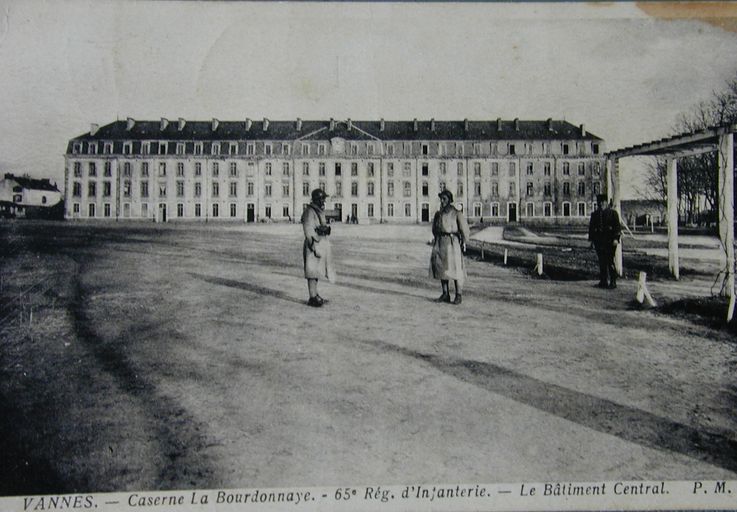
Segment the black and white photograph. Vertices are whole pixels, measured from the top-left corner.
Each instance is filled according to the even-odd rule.
[[[0,0],[0,431],[0,511],[15,512],[81,509],[115,511],[308,510],[412,511],[417,510],[737,509],[737,321],[735,317],[735,145],[737,126],[737,2],[317,2]]]

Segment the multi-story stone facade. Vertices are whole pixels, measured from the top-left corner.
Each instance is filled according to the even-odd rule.
[[[447,187],[470,219],[504,222],[563,221],[569,223],[580,222],[589,215],[597,193],[605,192],[604,140],[565,121],[433,121],[301,121],[246,120],[241,122],[201,121],[137,121],[130,118],[100,127],[93,125],[91,131],[68,142],[65,171],[66,218],[182,220],[236,220],[255,223],[264,219],[298,221],[312,190],[319,187],[328,193],[327,207],[341,220],[353,215],[359,222],[428,222],[439,205],[438,192]]]

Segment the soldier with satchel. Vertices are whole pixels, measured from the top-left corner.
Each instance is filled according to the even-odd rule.
[[[301,219],[305,239],[303,245],[304,275],[307,280],[309,297],[307,304],[312,307],[322,307],[326,301],[318,294],[317,287],[319,279],[326,279],[332,283],[336,277],[333,265],[329,237],[331,233],[331,227],[327,224],[324,210],[326,194],[322,189],[314,189],[311,194],[311,202],[305,209]]]

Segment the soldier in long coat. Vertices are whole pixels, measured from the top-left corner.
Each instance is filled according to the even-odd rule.
[[[616,287],[617,274],[614,262],[615,252],[621,236],[621,226],[619,216],[615,209],[608,207],[607,196],[600,193],[597,197],[597,209],[591,214],[589,228],[589,239],[596,252],[599,264],[599,287],[612,289]]]
[[[454,280],[455,292],[454,304],[462,304],[462,288],[466,275],[463,254],[466,242],[470,236],[468,225],[463,213],[452,206],[453,196],[450,191],[444,190],[439,195],[442,206],[433,218],[432,231],[434,237],[430,263],[430,276],[441,281],[442,294],[436,301],[450,303],[449,281]]]
[[[314,189],[311,194],[311,202],[305,209],[301,219],[305,239],[303,245],[304,275],[307,280],[309,296],[308,305],[314,307],[320,307],[326,302],[318,293],[317,288],[318,280],[323,279],[333,282],[335,278],[335,274],[332,259],[329,237],[331,229],[326,220],[324,209],[326,194],[322,189]]]

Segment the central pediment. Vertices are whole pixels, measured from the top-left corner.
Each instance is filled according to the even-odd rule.
[[[341,137],[334,137],[330,139],[331,146],[331,150],[332,154],[345,154],[346,151],[345,146],[345,139]]]

